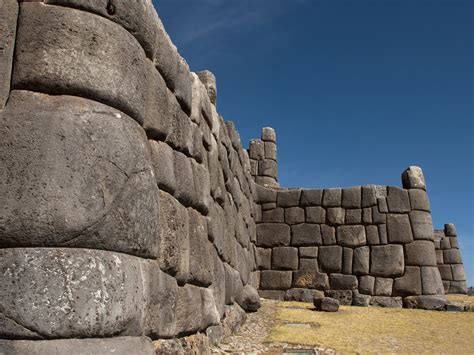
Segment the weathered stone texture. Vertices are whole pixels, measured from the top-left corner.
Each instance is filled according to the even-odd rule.
[[[344,246],[350,247],[354,247],[361,246],[366,244],[366,239],[365,228],[361,224],[356,226],[341,226],[337,228],[337,234],[338,244]]]
[[[393,187],[389,186],[388,189],[387,203],[389,212],[394,213],[402,213],[409,212],[411,209],[409,198],[408,191],[397,187]]]
[[[371,247],[370,264],[370,271],[371,275],[375,276],[388,277],[394,277],[403,275],[404,271],[404,258],[403,247],[400,245],[387,245],[383,246],[375,246]]]
[[[3,109],[10,93],[11,75],[15,43],[15,39],[17,26],[18,8],[18,2],[15,0],[1,0],[0,3],[0,60],[0,110]]]
[[[264,223],[257,226],[257,237],[258,245],[262,247],[288,246],[290,243],[290,227],[285,224],[280,224]]]
[[[291,244],[294,246],[313,246],[322,244],[321,231],[319,225],[305,223],[296,225],[291,227],[292,235]]]
[[[299,205],[301,193],[301,190],[297,189],[292,189],[290,190],[278,191],[277,198],[277,206],[280,207],[296,207]]]
[[[406,254],[405,259],[406,265],[417,266],[436,266],[436,255],[434,245],[434,243],[430,241],[417,241],[405,245],[405,252]]]
[[[326,220],[326,212],[324,208],[318,206],[316,207],[307,207],[305,208],[306,222],[311,223],[313,223],[324,224]]]
[[[298,249],[290,247],[277,247],[272,249],[272,269],[277,270],[294,270],[298,269]]]
[[[409,168],[405,170],[402,174],[402,179],[403,187],[407,189],[421,189],[426,190],[426,184],[424,176],[422,171],[420,167],[416,166],[410,166]]]
[[[419,267],[405,266],[405,272],[403,276],[394,280],[393,289],[393,296],[403,296],[418,295],[422,294],[421,273]]]
[[[286,290],[291,288],[292,280],[292,271],[282,271],[266,270],[262,270],[261,273],[261,279],[260,288],[263,290]]]
[[[320,268],[322,272],[331,272],[338,273],[342,272],[342,260],[343,248],[340,246],[321,246],[319,249],[319,256],[318,256]]]
[[[369,274],[370,270],[370,249],[368,246],[365,246],[354,249],[354,254],[353,258],[352,271],[355,275],[365,275]]]
[[[336,188],[332,188],[334,189],[325,189],[323,193],[322,204],[325,207],[338,207],[342,205],[342,189]]]
[[[387,220],[387,234],[389,243],[409,243],[413,241],[413,236],[408,215],[404,214],[389,214]]]

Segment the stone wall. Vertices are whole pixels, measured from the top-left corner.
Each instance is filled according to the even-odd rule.
[[[140,353],[149,353],[150,340],[174,338],[206,331],[218,339],[224,321],[230,319],[244,320],[243,310],[254,311],[259,307],[256,275],[254,181],[250,173],[250,161],[233,123],[224,121],[216,111],[216,82],[211,72],[192,73],[169,39],[150,1],[114,1],[52,0],[27,2],[0,0],[0,28],[9,28],[0,39],[0,131],[3,137],[0,143],[0,285],[0,338],[25,341],[2,343],[9,349],[41,353],[45,343],[27,340],[64,339],[49,346],[64,349],[79,345],[104,353],[113,342],[91,341],[80,345],[71,338],[97,338],[132,337]],[[117,345],[121,353],[129,353],[125,345]]]
[[[467,294],[467,289],[466,276],[457,238],[457,232],[454,224],[445,224],[444,230],[434,230],[437,261],[438,266],[443,282],[445,293],[462,294]]]

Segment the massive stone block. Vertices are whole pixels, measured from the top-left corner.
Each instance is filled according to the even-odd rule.
[[[301,191],[300,189],[289,189],[291,190],[278,191],[277,198],[277,206],[280,207],[294,207],[298,206],[300,201]]]
[[[422,291],[423,295],[438,295],[444,293],[444,289],[441,277],[439,271],[437,267],[421,267]]]
[[[284,223],[284,218],[285,212],[283,208],[276,208],[271,210],[263,211],[262,214],[262,222],[267,223]]]
[[[0,110],[3,109],[9,95],[10,90],[11,76],[17,24],[18,10],[18,2],[15,0],[1,0],[0,3],[0,60]]]
[[[290,227],[285,224],[278,224],[264,223],[257,226],[257,237],[258,245],[263,247],[286,246],[290,245]]]
[[[36,341],[22,340],[0,340],[0,353],[6,355],[32,354],[39,355],[64,354],[77,354],[79,350],[81,354],[105,354],[112,353],[115,355],[128,355],[133,353],[147,355],[155,355],[154,345],[148,337],[113,337],[115,338],[91,339],[75,339],[53,340]]]
[[[393,289],[393,296],[405,296],[418,295],[422,294],[421,273],[419,267],[407,266],[405,268],[405,272],[403,276],[394,280]]]
[[[385,245],[383,246],[375,246],[371,247],[370,264],[370,274],[374,276],[387,277],[394,277],[403,275],[404,271],[404,258],[403,247],[400,245]]]
[[[304,270],[300,270],[293,272],[293,278],[292,287],[299,288],[310,289],[325,290],[329,288],[329,279],[327,274],[319,272],[316,270],[310,270],[306,269]]]
[[[321,206],[323,193],[323,190],[319,189],[303,189],[302,191],[300,203],[301,207],[312,206]]]
[[[165,143],[157,141],[150,140],[149,142],[151,151],[151,155],[155,178],[158,186],[160,189],[172,194],[176,191],[176,180],[174,170],[174,158],[173,151],[171,147]]]
[[[405,251],[406,255],[405,260],[407,265],[418,266],[437,266],[436,257],[434,243],[430,241],[421,241],[421,240],[405,245]]]
[[[419,189],[411,189],[410,188],[409,193],[411,208],[414,210],[430,211],[430,206],[428,196],[426,192],[426,191]]]
[[[189,277],[188,282],[196,284],[200,286],[208,286],[212,283],[213,277],[213,267],[211,251],[212,246],[208,239],[207,220],[194,209],[188,208],[189,222],[189,245],[190,249],[189,258]]]
[[[0,278],[1,318],[0,337],[5,338],[35,339],[52,338],[87,338],[108,337],[118,334],[140,336],[144,331],[145,306],[148,302],[148,289],[149,279],[147,262],[139,258],[117,253],[87,249],[59,248],[11,248],[0,250]]]
[[[407,189],[421,189],[425,190],[426,188],[426,184],[424,176],[422,171],[420,167],[416,166],[410,166],[409,168],[404,171],[402,175],[402,179],[403,187]]]
[[[326,225],[321,225],[321,230],[323,245],[332,245],[336,244],[336,229],[333,227]]]
[[[389,214],[387,220],[387,234],[389,243],[409,243],[413,241],[413,236],[408,215],[404,214]]]
[[[356,276],[352,275],[335,274],[331,274],[330,277],[330,285],[331,289],[336,290],[354,290],[358,288],[358,281]]]
[[[337,207],[341,206],[342,202],[342,189],[338,188],[334,188],[330,189],[325,189],[323,193],[322,204],[325,207]]]
[[[270,127],[263,127],[262,130],[261,136],[263,141],[267,142],[271,142],[275,143],[276,141],[276,133],[274,129]]]
[[[261,273],[260,285],[260,289],[265,290],[286,290],[291,288],[292,280],[292,271],[282,271],[266,270],[262,270]]]
[[[434,240],[433,226],[432,221],[431,215],[429,212],[421,211],[412,211],[409,215],[413,232],[413,236],[415,240]]]
[[[365,275],[369,274],[370,268],[370,262],[369,264],[370,258],[370,249],[368,246],[365,246],[354,249],[354,252],[352,268],[352,273],[356,274],[357,275]]]
[[[446,250],[443,250],[443,256],[445,264],[462,264],[462,260],[461,255],[459,249],[450,249]]]
[[[354,247],[361,246],[366,244],[366,237],[365,230],[364,226],[360,225],[353,226],[339,226],[337,229],[337,234],[338,244],[344,246],[350,247]]]
[[[407,190],[402,189],[395,187],[389,186],[388,189],[387,203],[389,212],[394,213],[403,213],[411,211],[409,196]]]
[[[3,138],[0,143],[0,192],[3,207],[0,211],[0,247],[23,246],[61,246],[103,249],[148,257],[158,257],[159,241],[158,217],[159,212],[158,191],[152,168],[148,144],[143,130],[129,117],[105,105],[85,99],[66,96],[51,96],[23,91],[14,91],[5,110],[0,115],[0,131]]]
[[[342,207],[345,208],[361,208],[361,187],[352,187],[350,188],[346,188],[342,190]]]
[[[179,152],[174,151],[174,168],[176,180],[176,187],[175,196],[180,202],[186,206],[196,206],[198,202],[197,199],[197,194],[195,186],[194,177],[191,159],[186,157],[185,155]]]
[[[147,94],[147,70],[145,53],[133,36],[123,28],[103,18],[86,12],[64,7],[48,6],[38,3],[22,3],[18,24],[15,57],[15,63],[12,79],[12,88],[38,91],[50,94],[63,94],[80,96],[101,102],[120,110],[142,123],[144,119]]]
[[[320,268],[322,272],[328,272],[340,273],[342,270],[342,260],[343,248],[340,246],[323,246],[319,248],[319,256],[318,256]]]
[[[298,249],[290,247],[277,247],[272,249],[272,269],[277,270],[294,270],[298,269]]]
[[[327,211],[327,220],[328,224],[333,225],[343,225],[345,221],[345,211],[343,208],[335,207],[333,208],[328,208]]]
[[[285,211],[285,222],[290,225],[292,225],[302,223],[305,221],[305,210],[299,207],[292,207],[290,208],[286,208]]]
[[[373,295],[374,293],[375,279],[375,277],[366,275],[368,276],[361,276],[359,279],[359,292],[363,294]]]
[[[189,219],[187,209],[183,206],[174,198],[166,192],[160,191],[160,203],[161,207],[159,216],[160,228],[160,253],[159,262],[162,269],[176,278],[181,285],[187,282],[189,275],[190,244],[189,239]]]
[[[314,224],[302,223],[304,224],[295,225],[291,227],[292,236],[291,243],[294,246],[310,246],[321,245],[322,243],[320,226]]]

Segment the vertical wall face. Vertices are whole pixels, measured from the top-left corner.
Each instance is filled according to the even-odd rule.
[[[271,128],[267,127],[262,129],[261,139],[255,139],[250,141],[249,148],[250,165],[251,173],[257,184],[267,187],[278,187],[278,174],[277,155],[276,136],[275,131]]]
[[[254,243],[256,238],[254,188],[249,158],[232,123],[226,122],[216,113],[216,80],[210,72],[192,73],[169,39],[150,1],[113,1],[50,0],[41,2],[0,1],[0,26],[10,29],[0,39],[0,134],[0,275],[0,338],[32,340],[133,336],[140,353],[150,353],[152,348],[144,335],[154,339],[180,337],[220,326],[221,319],[259,307]],[[0,343],[0,347],[9,346],[21,351],[41,352],[45,343]],[[106,352],[110,342],[84,342],[84,347]],[[78,344],[65,339],[60,345],[66,348]]]
[[[460,294],[467,294],[467,287],[465,271],[459,248],[456,229],[453,224],[446,224],[444,230],[435,230],[435,241],[437,261],[438,266],[443,282],[445,293]]]
[[[423,177],[419,168],[413,167],[404,173],[403,180],[405,188],[374,186],[312,190],[305,189],[275,190],[257,187],[257,201],[261,207],[261,218],[257,227],[257,242],[259,258],[260,278],[260,293],[265,297],[284,299],[303,299],[322,293],[337,298],[344,304],[370,303],[391,306],[402,306],[402,298],[410,296],[443,294],[443,287],[436,260],[434,237],[429,204]]]

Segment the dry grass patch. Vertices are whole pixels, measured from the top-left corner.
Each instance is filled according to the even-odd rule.
[[[271,330],[268,341],[273,342],[296,344],[315,347],[320,346],[334,349],[339,352],[365,352],[428,353],[472,354],[474,350],[474,313],[470,312],[459,313],[401,309],[349,307],[341,306],[339,313],[328,313],[312,311],[313,305],[295,302],[281,302],[278,306],[277,315],[277,323]],[[299,328],[286,325],[284,323],[305,323],[314,326],[310,328]]]

